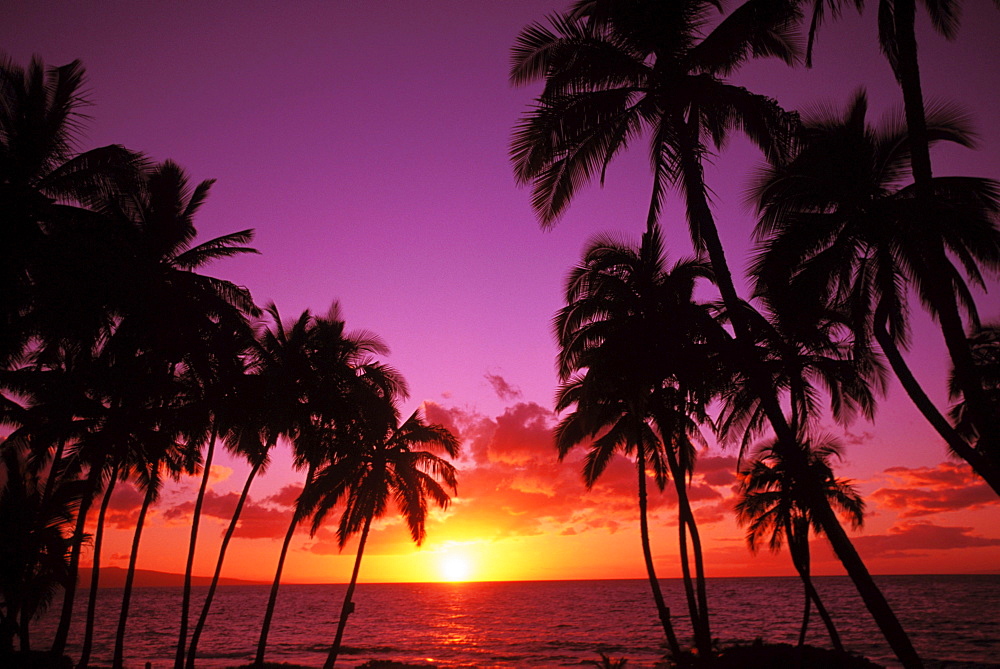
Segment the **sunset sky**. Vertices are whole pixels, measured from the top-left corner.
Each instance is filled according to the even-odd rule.
[[[561,304],[563,279],[593,234],[611,231],[639,239],[652,182],[643,143],[611,165],[604,189],[595,184],[582,190],[555,229],[540,231],[525,189],[516,186],[507,154],[511,128],[539,90],[508,85],[509,49],[521,28],[566,5],[553,0],[471,1],[200,2],[12,0],[0,22],[0,50],[25,66],[33,53],[55,66],[80,58],[88,70],[89,117],[80,149],[118,143],[183,165],[193,180],[218,179],[197,221],[201,239],[253,227],[260,255],[220,262],[208,272],[247,286],[260,305],[273,301],[287,318],[340,301],[349,328],[376,331],[393,349],[388,359],[410,382],[409,412],[423,404],[430,419],[453,428],[463,441],[458,494],[449,512],[432,517],[424,547],[414,548],[403,525],[387,518],[373,532],[361,572],[361,581],[492,580],[642,577],[633,464],[617,460],[591,492],[580,482],[580,452],[559,464],[552,443],[555,347],[549,321]],[[948,461],[945,447],[894,383],[874,422],[825,426],[848,446],[839,474],[854,479],[868,502],[868,520],[855,542],[873,573],[995,573],[1000,571],[1000,506],[995,495],[963,465]],[[981,139],[979,151],[944,149],[933,154],[936,174],[1000,177],[998,13],[990,1],[967,0],[958,41],[949,44],[920,20],[921,66],[926,98],[959,102],[971,112]],[[899,103],[899,91],[877,47],[874,9],[822,28],[812,70],[755,62],[731,79],[790,108],[842,107],[854,89],[868,87],[872,120]],[[692,488],[710,576],[792,574],[787,554],[750,556],[732,514],[736,452],[713,444],[700,457]],[[228,560],[225,576],[269,581],[303,475],[291,469],[287,448],[279,448],[267,476],[256,483]],[[719,224],[734,269],[745,266],[753,215],[743,204],[748,175],[761,158],[742,141],[734,141],[706,170]],[[138,568],[182,572],[196,480],[165,488],[142,541]],[[339,554],[332,529],[296,536],[285,574],[289,582],[345,581],[349,576],[354,544]],[[215,469],[195,571],[210,575],[225,525],[249,468],[244,463],[223,457]],[[939,407],[946,407],[947,356],[939,332],[913,301],[914,344],[908,358]],[[675,498],[666,493],[652,497],[653,549],[661,576],[677,576]],[[114,518],[105,563],[125,567],[140,494],[126,488],[113,500]],[[691,254],[682,206],[672,196],[661,218],[672,260]],[[984,320],[1000,319],[1000,286],[994,279],[978,303]],[[829,549],[815,541],[814,573],[842,574]]]

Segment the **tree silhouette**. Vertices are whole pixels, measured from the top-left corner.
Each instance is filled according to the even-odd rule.
[[[917,198],[914,184],[907,183],[909,154],[904,123],[891,118],[877,127],[866,121],[867,103],[865,93],[857,92],[843,112],[820,113],[806,118],[797,152],[786,160],[773,161],[753,188],[761,216],[756,231],[763,244],[754,268],[759,284],[773,295],[779,311],[795,311],[802,302],[828,306],[846,312],[859,347],[876,339],[911,399],[951,448],[1000,494],[1000,470],[980,449],[972,447],[951,426],[918,385],[900,351],[908,345],[908,306],[906,291],[912,286],[933,315],[941,314],[941,285],[948,285],[952,302],[957,294],[973,322],[978,321],[975,303],[963,273],[949,262],[946,274],[939,271],[936,248],[942,244],[959,259],[971,283],[985,285],[981,268],[994,273],[1000,270],[1000,235],[995,222],[1000,206],[1000,187],[992,180],[968,177],[937,177],[931,180],[933,198],[929,204]],[[927,127],[932,140],[970,144],[965,118],[946,108],[929,113]],[[917,214],[929,206],[932,216]]]
[[[459,452],[459,442],[444,426],[425,423],[418,411],[400,424],[398,411],[393,396],[380,397],[359,421],[348,428],[349,445],[340,445],[338,456],[318,468],[313,482],[303,494],[303,507],[313,509],[312,533],[318,531],[329,511],[342,506],[337,532],[338,545],[342,550],[351,536],[361,532],[351,579],[346,592],[335,639],[324,665],[325,669],[331,669],[336,663],[348,617],[354,610],[353,596],[366,543],[373,521],[386,515],[391,508],[390,500],[406,523],[414,542],[420,546],[425,536],[425,524],[429,500],[444,510],[451,501],[445,486],[458,491],[454,466],[429,450],[416,450],[432,448],[455,458]]]
[[[708,254],[726,310],[731,316],[747,379],[793,469],[808,469],[765,371],[756,361],[752,333],[739,308],[740,302],[709,203],[702,162],[711,144],[718,148],[731,130],[740,129],[768,155],[780,156],[795,118],[783,112],[773,100],[730,84],[721,79],[753,55],[776,55],[791,63],[797,55],[787,34],[796,15],[789,3],[752,0],[739,6],[710,31],[705,30],[708,15],[718,5],[702,0],[676,2],[580,0],[569,13],[552,16],[549,27],[537,23],[521,32],[513,50],[512,82],[521,83],[544,78],[545,86],[534,107],[515,129],[511,152],[518,181],[533,184],[532,204],[544,225],[550,225],[565,207],[577,187],[601,170],[640,133],[649,133],[654,179],[647,229],[653,226],[666,186],[678,184],[685,197],[692,240],[696,249]],[[906,668],[923,666],[909,639],[819,488],[815,489],[810,500],[828,538],[890,646]]]
[[[641,540],[653,596],[672,654],[679,659],[681,652],[655,572],[648,536],[646,479],[649,466],[660,490],[671,477],[678,493],[682,568],[695,640],[701,653],[710,652],[711,644],[699,538],[685,488],[695,460],[690,435],[697,430],[691,415],[701,417],[714,389],[711,379],[718,377],[710,354],[726,337],[705,305],[695,303],[692,296],[697,279],[712,278],[707,265],[693,261],[680,262],[668,271],[657,225],[653,227],[637,250],[607,237],[598,237],[589,246],[580,265],[568,275],[565,306],[555,318],[554,327],[560,347],[559,372],[562,384],[557,400],[557,410],[574,409],[557,427],[556,438],[561,459],[577,444],[591,442],[582,475],[588,487],[593,486],[616,452],[635,456],[638,475]],[[698,587],[692,586],[686,541],[690,535],[694,545]]]
[[[374,398],[392,395],[406,396],[405,383],[395,370],[377,361],[374,356],[387,353],[388,349],[376,335],[363,331],[347,333],[338,303],[334,303],[324,318],[304,312],[292,328],[282,327],[276,308],[270,306],[269,311],[275,323],[275,330],[263,332],[262,349],[266,351],[280,351],[285,367],[280,371],[288,382],[286,398],[296,403],[293,416],[289,416],[295,467],[307,469],[301,494],[282,544],[257,647],[255,666],[264,663],[268,635],[280,584],[285,559],[295,528],[308,517],[309,509],[300,502],[307,494],[319,466],[340,456],[338,435],[362,415],[366,407]],[[289,330],[296,338],[288,338]]]
[[[784,465],[782,457],[770,443],[757,450],[756,456],[740,473],[739,493],[741,498],[736,507],[739,524],[747,526],[747,544],[754,554],[766,539],[769,550],[777,553],[786,541],[793,564],[803,583],[805,592],[805,606],[798,644],[803,645],[808,626],[810,607],[814,604],[826,627],[834,648],[842,653],[843,647],[833,622],[811,580],[808,535],[810,530],[820,533],[822,529],[813,516],[807,500],[798,494],[799,482]],[[830,461],[842,453],[839,444],[831,438],[815,440],[802,440],[802,447],[810,463],[809,475],[814,478],[814,484],[824,488],[832,506],[845,513],[856,529],[863,523],[864,503],[849,481],[835,478]]]

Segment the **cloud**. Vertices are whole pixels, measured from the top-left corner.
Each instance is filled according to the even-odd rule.
[[[212,465],[210,469],[209,478],[210,484],[217,484],[230,478],[233,473],[233,469],[227,466],[221,465]]]
[[[870,497],[881,506],[898,512],[902,518],[916,518],[946,512],[978,508],[997,504],[997,497],[987,484],[974,474],[968,466],[945,462],[933,467],[910,468],[893,466],[882,473],[890,480],[890,486],[877,489]]]
[[[853,538],[854,544],[865,557],[913,557],[912,551],[944,550],[960,548],[971,548],[1000,546],[1000,538],[991,538],[972,534],[974,527],[939,526],[927,521],[907,521],[899,525],[891,527],[885,535],[864,536]]]
[[[491,418],[468,408],[448,407],[429,401],[422,405],[427,422],[439,423],[457,435],[462,442],[463,454],[455,463],[458,470],[458,492],[447,511],[434,510],[427,518],[427,540],[434,544],[437,528],[446,523],[448,538],[459,541],[492,540],[548,534],[568,536],[595,531],[611,533],[633,530],[638,522],[637,474],[634,461],[616,455],[589,491],[584,484],[581,473],[588,446],[573,448],[560,463],[554,443],[553,430],[558,418],[551,410],[534,402],[516,402]],[[701,454],[689,490],[699,522],[716,522],[731,513],[736,461],[735,457]],[[366,553],[391,554],[409,551],[413,541],[393,508],[373,527]],[[660,526],[676,525],[677,498],[671,483],[662,494],[648,478],[650,522]],[[339,509],[333,509],[326,524],[305,545],[310,552],[323,555],[340,554],[335,535]],[[284,490],[261,504],[269,508],[294,501],[299,490]],[[280,529],[283,533],[288,516],[283,516]]]
[[[123,529],[130,530],[134,528],[144,499],[144,493],[139,490],[131,483],[118,481],[115,486],[109,504],[105,522],[110,524],[117,529]]]
[[[252,497],[248,497],[241,512],[235,535],[244,538],[260,538],[279,539],[284,537],[291,519],[291,507],[286,503],[290,498],[293,504],[302,487],[293,485],[284,487],[275,495],[266,498],[261,502],[254,501]],[[203,516],[221,520],[227,526],[231,519],[239,499],[239,494],[235,492],[220,495],[210,490],[206,492],[202,510]],[[163,515],[167,521],[188,522],[194,509],[194,500],[189,500],[165,509]]]
[[[483,376],[490,384],[498,398],[504,402],[508,402],[521,399],[523,393],[519,388],[508,383],[505,379],[498,375],[487,373]]]

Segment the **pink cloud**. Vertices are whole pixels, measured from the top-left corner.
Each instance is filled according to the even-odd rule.
[[[853,538],[855,546],[867,557],[913,557],[906,554],[913,551],[942,550],[961,548],[972,548],[1000,546],[1000,538],[991,538],[973,534],[974,528],[970,527],[941,526],[925,521],[908,521],[897,526],[891,527],[885,535],[864,536]]]
[[[498,375],[487,373],[483,376],[491,385],[497,397],[502,401],[507,402],[520,399],[522,397],[522,393],[520,389],[508,383],[505,379]]]
[[[933,467],[911,468],[893,467],[883,471],[895,485],[877,489],[870,497],[880,505],[897,512],[904,518],[915,518],[945,512],[978,508],[998,504],[997,497],[985,482],[976,476],[967,466],[949,462],[945,462]]]

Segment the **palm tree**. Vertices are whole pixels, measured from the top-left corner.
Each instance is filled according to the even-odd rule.
[[[19,636],[21,652],[30,651],[30,622],[45,611],[59,587],[65,584],[69,575],[69,556],[72,543],[81,539],[73,535],[72,530],[83,489],[82,481],[63,480],[52,489],[47,489],[47,478],[33,472],[25,456],[15,444],[6,439],[0,446],[0,533],[4,538],[0,551],[0,657],[13,653],[13,637]]]
[[[247,414],[232,405],[236,402],[249,400],[245,391],[247,384],[244,364],[249,341],[244,340],[245,332],[227,332],[221,329],[213,333],[213,361],[210,377],[203,377],[195,370],[188,370],[185,383],[195,396],[192,402],[202,405],[202,410],[209,414],[208,421],[210,425],[202,467],[202,476],[194,507],[185,574],[179,635],[175,667],[183,667],[187,641],[188,612],[190,607],[192,574],[201,512],[206,494],[214,458],[216,442],[221,432],[227,445],[232,442],[225,437],[229,429],[236,429],[236,421]]]
[[[268,310],[275,322],[275,331],[263,333],[262,348],[266,354],[277,351],[283,358],[281,372],[289,382],[286,397],[295,402],[293,412],[288,417],[295,467],[307,469],[303,489],[282,544],[257,647],[255,666],[263,665],[267,641],[287,552],[296,528],[308,515],[308,510],[301,502],[308,494],[319,466],[340,457],[338,435],[360,416],[373,397],[406,396],[405,383],[394,370],[378,362],[374,356],[388,353],[388,349],[376,335],[365,331],[346,332],[338,303],[334,303],[325,317],[315,317],[305,311],[292,328],[281,326],[277,309],[272,305]],[[286,329],[300,336],[296,341],[289,340]]]
[[[101,226],[98,217],[84,209],[109,194],[128,189],[136,183],[146,160],[140,155],[115,144],[77,154],[75,149],[85,118],[80,110],[88,103],[83,93],[84,69],[79,60],[60,67],[47,67],[36,57],[26,69],[0,55],[0,209],[4,210],[5,221],[0,240],[0,361],[4,366],[22,353],[29,341],[40,336],[46,340],[86,337],[92,340],[103,324],[102,293],[98,286],[107,257],[103,236],[86,234]]]
[[[425,523],[429,500],[444,510],[449,506],[450,497],[444,486],[458,492],[454,466],[431,451],[418,449],[438,449],[454,459],[459,453],[459,441],[444,426],[424,423],[419,410],[399,425],[398,410],[392,396],[380,397],[371,411],[348,429],[350,448],[340,447],[338,456],[317,470],[313,483],[303,495],[303,506],[314,510],[311,532],[315,534],[332,508],[343,506],[337,530],[338,545],[342,550],[351,536],[361,532],[351,579],[346,592],[335,639],[324,666],[329,669],[335,665],[349,614],[354,610],[353,596],[366,543],[372,523],[389,512],[391,500],[406,523],[414,542],[419,546],[425,537]]]
[[[914,211],[914,225],[930,228],[932,237],[938,221],[928,213],[936,194],[929,146],[935,141],[932,121],[928,117],[933,111],[925,108],[918,59],[915,26],[917,0],[878,0],[879,43],[902,90],[907,132],[905,137],[913,179],[913,197],[922,204]],[[947,282],[932,282],[926,287],[934,302],[934,309],[955,369],[955,378],[967,399],[970,414],[979,425],[979,430],[988,442],[1000,441],[1000,426],[977,377],[973,356],[967,344],[956,287]],[[923,4],[935,29],[949,40],[956,37],[959,23],[960,5],[959,0],[925,0]],[[933,241],[926,250],[927,271],[937,276],[951,275],[951,264],[947,256],[948,242],[942,239]],[[813,0],[814,9],[810,40],[822,18],[824,5],[830,6],[836,13],[843,0]],[[852,0],[860,10],[864,0]],[[1000,0],[993,3],[1000,9]]]
[[[995,415],[1000,409],[1000,323],[987,323],[982,325],[970,335],[969,341],[977,371],[984,391]],[[1000,444],[981,444],[981,438],[974,422],[970,419],[968,407],[961,388],[953,374],[949,381],[949,392],[952,400],[960,400],[951,408],[950,415],[959,434],[971,443],[975,441],[977,450],[1000,467]]]
[[[751,463],[740,471],[739,482],[741,498],[736,507],[739,524],[747,526],[746,540],[751,551],[755,554],[765,539],[771,552],[778,552],[786,540],[793,564],[803,582],[805,593],[805,607],[798,645],[804,644],[811,605],[815,606],[826,627],[835,650],[843,653],[843,647],[833,622],[814,587],[810,574],[810,555],[808,537],[810,530],[821,533],[823,528],[818,524],[805,500],[798,493],[799,482],[784,465],[783,459],[772,443],[760,448]],[[835,440],[823,438],[816,440],[803,439],[802,447],[810,464],[809,475],[814,478],[815,484],[824,488],[831,504],[847,516],[853,527],[858,528],[863,524],[864,503],[850,482],[835,478],[830,462],[834,457],[841,458],[841,447]]]
[[[581,264],[568,276],[565,306],[554,319],[555,331],[560,346],[559,371],[562,384],[557,401],[557,411],[576,407],[557,427],[556,437],[561,459],[577,444],[591,441],[583,473],[586,486],[592,487],[616,452],[635,456],[638,475],[641,538],[647,571],[657,609],[672,655],[680,657],[681,652],[655,572],[648,536],[646,474],[650,467],[661,491],[670,476],[678,492],[682,568],[692,624],[700,653],[710,652],[711,643],[699,538],[685,488],[694,460],[690,436],[697,428],[693,416],[700,419],[713,391],[717,370],[709,351],[727,338],[706,307],[691,299],[698,278],[712,278],[707,265],[694,261],[680,262],[667,272],[658,225],[652,227],[637,250],[608,237],[599,237],[590,244]],[[688,535],[694,543],[698,587],[692,585],[686,543]]]
[[[979,320],[966,278],[949,262],[944,273],[935,259],[937,245],[943,245],[961,261],[969,281],[984,286],[981,267],[993,273],[1000,269],[1000,235],[995,222],[1000,206],[1000,185],[991,180],[967,177],[934,177],[928,218],[917,212],[929,206],[918,199],[914,185],[907,183],[909,156],[905,127],[899,119],[874,128],[866,122],[867,101],[863,91],[856,94],[842,114],[822,113],[806,118],[797,152],[785,160],[773,161],[753,188],[761,215],[756,232],[763,244],[753,272],[778,303],[778,311],[790,311],[791,304],[816,303],[846,312],[860,347],[876,339],[911,399],[949,446],[1000,494],[1000,469],[982,451],[992,440],[980,439],[975,449],[956,432],[916,382],[901,353],[908,343],[907,289],[912,286],[935,317],[942,313],[940,285],[947,284],[947,295],[959,294],[972,322]],[[965,120],[947,108],[927,114],[928,133],[932,140],[970,144]]]
[[[215,424],[226,448],[233,453],[247,459],[251,467],[220,547],[215,569],[198,619],[186,650],[186,666],[193,668],[199,641],[213,603],[228,547],[239,523],[240,516],[252,484],[258,474],[265,472],[270,462],[270,453],[277,441],[279,433],[287,429],[286,415],[281,410],[288,410],[288,403],[280,392],[269,392],[262,372],[244,374],[237,380],[231,393],[215,407]]]
[[[732,129],[739,128],[768,155],[779,155],[795,118],[783,112],[774,101],[722,80],[751,56],[779,56],[790,62],[797,56],[787,34],[794,15],[786,1],[752,0],[739,6],[705,35],[708,13],[719,5],[706,0],[661,3],[648,0],[580,0],[569,13],[552,16],[549,27],[537,23],[522,31],[513,50],[512,82],[520,84],[543,78],[546,85],[534,108],[515,129],[511,152],[518,181],[533,184],[533,205],[544,225],[551,225],[567,204],[576,189],[645,130],[650,136],[654,181],[647,230],[654,221],[667,185],[679,184],[686,199],[688,218],[695,248],[707,252],[726,310],[732,315],[737,347],[747,369],[746,377],[793,468],[808,469],[765,371],[756,361],[750,327],[739,314],[739,300],[707,196],[702,160],[712,142],[718,148]],[[811,491],[811,502],[827,536],[891,647],[905,667],[923,666],[910,641],[822,493],[819,489]]]

